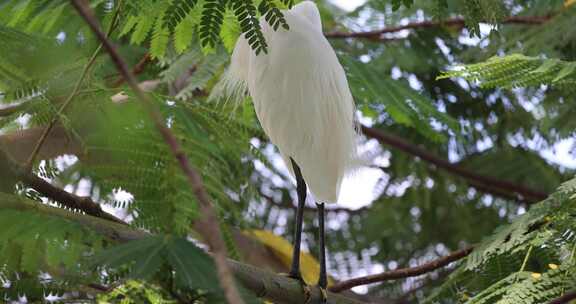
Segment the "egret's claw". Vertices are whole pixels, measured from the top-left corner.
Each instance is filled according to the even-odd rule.
[[[302,281],[302,286],[301,284],[303,291],[305,300],[304,304],[308,304],[310,302],[311,296],[311,291],[310,286],[306,285],[305,282]]]
[[[311,290],[310,286],[306,284],[306,283],[300,274],[280,273],[279,275],[291,278],[297,280],[300,284],[302,288],[304,295],[304,300],[305,298],[304,304],[308,304],[310,302],[311,296]]]
[[[326,304],[327,302],[328,295],[327,290],[319,286],[318,287],[320,291],[321,297],[320,303],[322,304]]]

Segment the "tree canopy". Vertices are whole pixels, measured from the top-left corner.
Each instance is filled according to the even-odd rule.
[[[243,34],[256,54],[263,56],[270,50],[258,20],[262,17],[278,32],[291,30],[282,12],[301,1],[289,0],[1,0],[0,5],[0,283],[0,302],[190,303],[303,303],[306,299],[297,281],[275,274],[288,271],[297,190],[274,147],[261,129],[248,96],[240,105],[207,99],[226,70],[235,41]],[[354,200],[327,207],[329,303],[567,303],[576,298],[576,33],[576,0],[508,0],[366,0],[350,12],[328,0],[315,2],[320,9],[324,32],[344,66],[357,109],[359,128],[359,170],[344,187]],[[315,207],[305,209],[304,278],[312,284],[318,275]],[[319,299],[319,290],[312,289],[311,301]]]

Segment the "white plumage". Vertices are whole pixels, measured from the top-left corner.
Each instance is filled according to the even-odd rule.
[[[230,94],[243,92],[247,88],[255,107],[258,118],[265,132],[280,151],[288,168],[293,175],[290,157],[299,165],[303,176],[311,192],[319,202],[328,203],[336,202],[343,178],[350,169],[356,154],[355,144],[354,105],[344,71],[327,39],[323,35],[319,11],[312,1],[303,1],[289,10],[283,12],[291,29],[274,31],[262,17],[260,21],[263,33],[269,46],[268,53],[256,55],[243,37],[239,38],[233,53],[230,66],[220,87]]]

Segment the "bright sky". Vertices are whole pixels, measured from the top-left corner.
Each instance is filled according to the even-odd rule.
[[[366,2],[366,0],[332,0],[332,2],[344,9],[350,11],[354,10],[356,8]]]

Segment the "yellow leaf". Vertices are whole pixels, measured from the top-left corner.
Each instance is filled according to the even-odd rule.
[[[550,263],[552,264],[548,264],[548,267],[553,270],[559,269],[557,268],[560,267],[556,264]]]
[[[245,230],[244,234],[258,241],[268,247],[279,259],[286,267],[288,270],[291,264],[292,252],[292,245],[288,241],[281,237],[276,235],[269,231],[263,230]],[[319,263],[314,256],[306,252],[301,252],[300,258],[301,262],[301,272],[305,282],[310,285],[314,285],[317,283],[319,275]],[[328,286],[333,285],[333,281],[329,276],[328,281]]]

